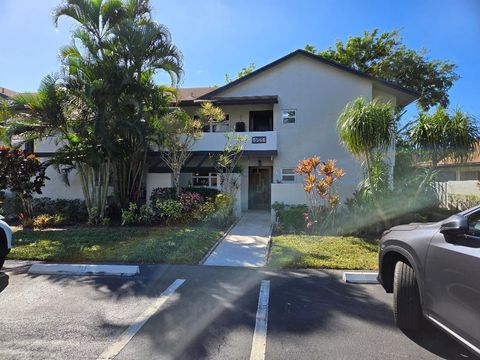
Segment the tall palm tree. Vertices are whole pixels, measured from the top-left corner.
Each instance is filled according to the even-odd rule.
[[[341,142],[348,151],[356,157],[364,161],[367,177],[363,183],[367,186],[373,202],[380,216],[385,223],[387,221],[385,213],[382,208],[379,201],[379,192],[386,187],[384,183],[390,178],[383,173],[386,167],[382,166],[384,156],[393,143],[396,129],[396,118],[393,107],[390,103],[381,101],[377,99],[370,101],[363,98],[358,98],[347,105],[339,117],[337,123],[337,128]]]
[[[115,192],[121,206],[126,207],[129,202],[138,202],[140,198],[146,170],[146,160],[152,128],[146,105],[159,94],[153,80],[155,73],[161,71],[168,72],[173,86],[177,84],[182,73],[182,54],[172,43],[170,34],[167,28],[151,20],[151,9],[149,0],[68,0],[54,11],[54,19],[57,24],[60,17],[66,16],[76,21],[79,26],[73,33],[73,38],[82,45],[80,49],[73,44],[61,50],[64,68],[70,84],[79,93],[84,93],[96,109],[95,132],[102,144],[109,152],[113,168]]]
[[[396,118],[393,107],[390,103],[383,102],[376,99],[370,101],[363,98],[358,98],[347,105],[339,117],[337,123],[337,128],[341,142],[348,151],[356,157],[365,161],[368,177],[373,176],[374,164],[378,153],[385,153],[392,144],[394,139],[396,127]]]

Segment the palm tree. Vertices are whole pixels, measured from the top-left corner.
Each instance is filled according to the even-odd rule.
[[[368,179],[372,180],[374,173],[375,160],[379,154],[385,153],[392,145],[394,139],[396,127],[396,118],[394,112],[393,106],[389,103],[382,102],[376,99],[369,101],[362,98],[358,98],[347,105],[337,121],[337,128],[341,142],[348,151],[356,157],[365,161]]]
[[[381,101],[377,99],[370,101],[363,98],[358,98],[347,105],[339,117],[337,123],[337,128],[341,142],[348,151],[356,157],[364,161],[367,176],[363,184],[367,189],[378,212],[383,221],[386,222],[386,216],[379,202],[379,193],[387,187],[389,179],[388,174],[384,174],[386,167],[384,164],[383,159],[387,151],[392,145],[394,140],[396,127],[396,118],[393,107],[390,103]]]
[[[480,130],[475,118],[457,109],[451,113],[442,107],[438,107],[432,114],[425,112],[420,114],[417,120],[408,128],[407,133],[409,141],[412,146],[421,156],[430,162],[428,170],[415,195],[414,201],[416,201],[420,195],[425,189],[429,180],[441,161],[448,159],[457,162],[462,162],[469,158],[480,139]]]
[[[74,45],[63,48],[61,52],[64,67],[70,86],[94,105],[96,115],[94,129],[102,144],[108,150],[112,163],[115,192],[121,207],[127,207],[129,202],[139,202],[143,184],[150,138],[152,131],[148,106],[152,102],[166,106],[166,102],[155,100],[161,92],[154,83],[153,78],[156,72],[164,71],[169,74],[173,85],[177,85],[182,72],[182,54],[172,43],[170,34],[167,28],[151,20],[151,9],[149,0],[68,0],[54,11],[55,24],[63,16],[69,17],[77,22],[79,26],[73,33],[73,38],[82,45],[82,52]]]

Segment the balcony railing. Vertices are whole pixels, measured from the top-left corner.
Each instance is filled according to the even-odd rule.
[[[232,133],[235,137],[237,134],[248,137],[244,147],[245,151],[277,151],[277,135],[276,131],[262,131],[260,132],[248,132]],[[223,151],[228,140],[228,133],[214,132],[216,133],[204,133],[201,139],[197,140],[192,149],[192,151]]]

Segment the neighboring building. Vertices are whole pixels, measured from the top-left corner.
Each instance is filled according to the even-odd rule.
[[[340,144],[336,128],[337,119],[347,103],[359,97],[371,99],[379,97],[401,108],[415,100],[416,94],[399,86],[301,50],[297,50],[249,74],[222,87],[179,89],[181,107],[192,114],[198,110],[202,102],[209,101],[222,108],[227,115],[224,123],[207,125],[203,137],[194,144],[192,155],[182,171],[181,184],[186,185],[217,187],[218,181],[209,154],[222,151],[226,142],[226,133],[232,131],[243,132],[248,138],[241,164],[241,185],[238,197],[240,210],[255,209],[269,209],[273,202],[278,201],[293,204],[304,203],[306,199],[302,186],[302,178],[294,174],[294,169],[300,159],[316,155],[325,160],[336,159],[338,167],[344,169],[346,174],[341,180],[339,189],[343,198],[348,197],[362,179],[361,163],[352,157]],[[150,155],[151,165],[146,178],[147,197],[153,188],[171,186],[172,177],[169,169],[161,161],[157,152]],[[66,188],[54,174],[50,172],[51,181],[45,187],[44,196],[73,198],[81,196],[80,186],[73,180],[70,188]],[[48,156],[57,148],[53,140],[46,140],[35,145],[35,152],[42,156]],[[394,155],[391,151],[390,162],[393,167]]]
[[[0,98],[3,99],[7,100],[12,97],[16,95],[18,93],[14,91],[6,88],[4,87],[0,87]]]

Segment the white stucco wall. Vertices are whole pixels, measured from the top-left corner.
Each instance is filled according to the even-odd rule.
[[[146,191],[147,203],[149,203],[151,194],[153,189],[160,187],[171,187],[173,182],[172,179],[172,174],[170,173],[148,173],[146,177]]]
[[[479,182],[475,180],[465,180],[463,181],[448,181],[447,184],[447,188],[448,194],[455,194],[476,195],[480,195],[480,191]]]
[[[340,144],[336,128],[337,119],[347,103],[359,97],[372,98],[373,85],[371,81],[302,56],[297,56],[223,92],[221,96],[231,96],[278,95],[278,104],[274,104],[274,128],[277,132],[278,153],[274,161],[274,182],[281,179],[281,169],[295,167],[299,160],[314,155],[318,155],[324,160],[335,159],[339,168],[345,169],[346,175],[342,180],[342,198],[348,197],[353,191],[363,176],[359,161],[353,158]],[[296,110],[296,124],[282,124],[281,111],[290,109]],[[296,182],[302,182],[301,177]]]
[[[84,198],[82,189],[80,179],[75,170],[71,172],[68,177],[70,185],[68,186],[63,180],[61,174],[57,172],[53,166],[49,166],[46,171],[46,176],[50,178],[50,180],[45,181],[45,185],[42,189],[42,194],[35,196],[38,197],[49,197],[53,199],[82,199]],[[48,160],[45,158],[39,158],[42,162]]]

